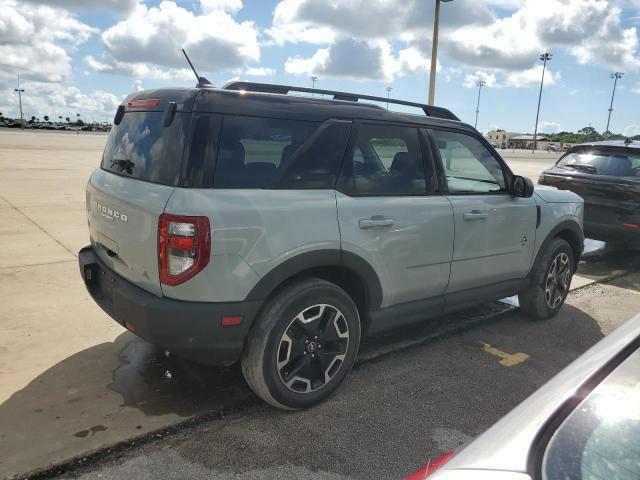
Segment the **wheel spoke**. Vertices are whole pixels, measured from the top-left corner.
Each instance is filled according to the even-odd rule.
[[[309,356],[299,356],[298,358],[291,362],[291,364],[286,366],[281,373],[283,379],[286,383],[295,377],[299,377],[307,379],[309,378]]]
[[[571,261],[569,255],[564,252],[560,252],[554,259],[549,269],[545,284],[544,294],[546,303],[549,308],[555,308],[562,302],[568,291],[571,275]]]
[[[307,393],[319,389],[334,377],[341,367],[349,346],[349,329],[346,320],[341,312],[335,307],[325,304],[319,304],[307,308],[294,317],[281,338],[277,356],[277,365],[278,373],[283,383],[290,389],[299,393]]]

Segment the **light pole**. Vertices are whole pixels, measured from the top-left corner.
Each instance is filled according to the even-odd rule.
[[[610,135],[609,128],[611,116],[613,109],[613,105],[615,93],[617,82],[617,80],[621,78],[624,74],[623,72],[614,72],[609,76],[614,79],[614,83],[611,100],[610,107],[608,110],[608,117],[606,129],[605,134],[608,138]]]
[[[535,123],[533,141],[533,148],[532,153],[535,153],[537,146],[537,132],[541,99],[542,92],[546,67],[546,63],[551,60],[552,54],[548,52],[544,52],[546,53],[541,54],[539,58],[543,63],[543,68],[540,88],[538,104],[537,109],[536,119]]]
[[[429,106],[434,104],[435,91],[437,56],[439,27],[440,5],[441,2],[448,2],[453,0],[436,0],[434,20],[434,26],[432,42],[432,50],[430,76],[428,102]]]
[[[388,101],[390,97],[390,92],[392,91],[393,87],[389,86],[387,86],[386,88],[387,96]],[[386,108],[387,106],[387,110],[389,110],[389,103],[387,100]]]
[[[24,123],[22,105],[21,99],[21,95],[24,91],[24,89],[20,88],[20,77],[18,73],[18,87],[13,90],[18,93],[19,97],[20,118],[21,128],[22,129],[24,129]]]
[[[478,87],[478,91],[477,104],[475,121],[474,128],[477,128],[478,117],[481,91],[482,87],[486,85],[486,81],[480,80],[474,85]]]

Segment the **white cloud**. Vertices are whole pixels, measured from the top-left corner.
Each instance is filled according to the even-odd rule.
[[[543,66],[541,65],[536,65],[535,67],[520,71],[512,72],[507,73],[505,77],[505,85],[518,88],[539,85],[541,81]],[[545,87],[555,85],[561,79],[560,74],[547,69],[545,72],[544,85]]]
[[[243,74],[251,76],[272,76],[276,74],[276,70],[272,68],[258,67],[249,67],[242,72]]]
[[[105,51],[101,59],[90,56],[85,58],[87,64],[97,71],[120,73],[139,77],[186,78],[188,69],[180,48],[185,48],[199,72],[214,72],[243,69],[251,62],[260,60],[260,49],[257,38],[258,32],[252,21],[237,22],[228,12],[241,7],[241,3],[230,1],[207,2],[207,13],[197,15],[171,1],[163,1],[159,6],[150,8],[140,4],[130,16],[102,33],[102,40]]]
[[[44,5],[62,8],[71,11],[85,11],[92,10],[111,11],[119,13],[125,13],[133,10],[137,4],[137,0],[102,0],[98,1],[76,0],[22,0],[23,2],[28,3]]]
[[[623,134],[624,135],[628,137],[637,136],[635,135],[640,135],[640,125],[629,125],[624,129]]]
[[[17,72],[26,80],[33,80],[59,82],[69,78],[72,71],[69,53],[88,40],[97,30],[83,23],[64,10],[39,5],[19,4],[13,0],[0,0],[0,87],[6,82],[15,82]]]
[[[434,8],[422,0],[404,0],[400,6],[396,0],[343,0],[339,1],[313,0],[282,0],[275,6],[272,27],[266,33],[278,44],[289,42],[305,42],[321,44],[331,44],[337,36],[346,36],[361,40],[383,39],[388,41],[411,33],[431,33]],[[442,7],[441,18],[442,25],[459,26],[468,23],[470,17],[478,24],[488,24],[495,19],[487,6],[475,0],[457,0]]]
[[[524,6],[508,17],[498,19],[490,26],[471,24],[455,29],[446,30],[443,35],[443,47],[447,53],[457,60],[469,65],[517,71],[531,67],[541,52],[552,48],[564,48],[579,62],[603,67],[632,70],[640,67],[638,55],[638,36],[635,28],[623,28],[620,19],[621,10],[606,0],[527,0]]]
[[[478,81],[484,81],[487,87],[492,87],[496,85],[496,78],[495,74],[479,70],[474,73],[470,73],[466,75],[464,80],[463,85],[468,88],[475,88]]]
[[[312,56],[307,58],[299,57],[288,58],[284,65],[287,73],[307,76],[314,75],[362,80],[371,80],[389,82],[396,77],[421,72],[427,72],[430,66],[430,59],[426,58],[417,48],[411,46],[398,52],[395,56],[390,44],[383,40],[361,40],[345,37],[338,40],[327,48],[318,49]]]
[[[242,0],[200,0],[201,9],[205,13],[209,13],[219,11],[230,12],[228,13],[234,14],[241,10],[243,6]]]
[[[23,85],[27,92],[39,92],[35,95],[30,93],[23,95],[22,100],[25,118],[35,116],[42,118],[46,115],[53,119],[59,116],[75,118],[78,112],[86,120],[110,120],[121,100],[111,93],[101,90],[97,90],[86,93],[74,86],[64,86],[60,84],[33,81],[27,82]],[[15,117],[19,116],[18,99],[10,87],[4,90],[3,100],[0,101],[0,111]]]
[[[308,58],[289,58],[285,63],[285,71],[292,74],[307,75],[318,75],[328,77],[337,77],[361,80],[366,79],[376,79],[388,81],[392,78],[392,74],[387,67],[389,46],[382,43],[372,43],[346,38],[339,41],[327,48],[317,50],[314,55]]]
[[[557,133],[561,131],[561,125],[556,122],[543,120],[538,123],[538,132],[548,134],[552,134]]]
[[[498,75],[504,73],[506,77],[504,84],[510,86],[532,85],[540,53],[549,49],[563,50],[575,57],[577,62],[629,71],[640,67],[638,36],[636,28],[625,28],[621,22],[621,7],[637,0],[489,0],[482,2],[467,0],[456,0],[441,7],[441,51],[448,59]],[[279,44],[304,42],[321,46],[312,56],[288,58],[286,71],[307,74],[312,71],[351,78],[371,78],[389,80],[392,76],[428,72],[433,9],[429,2],[406,0],[399,9],[395,0],[282,0],[276,6],[271,27],[266,30],[268,43]],[[333,57],[345,58],[340,49],[354,52],[354,45],[360,45],[360,51],[373,61],[366,76],[362,76],[363,67],[329,68],[331,64],[340,64]],[[495,18],[495,6],[511,12],[505,18]],[[386,44],[390,60],[376,45]],[[550,86],[560,77],[553,73],[549,79]],[[370,55],[377,47],[379,55]],[[603,55],[602,45],[608,46]]]

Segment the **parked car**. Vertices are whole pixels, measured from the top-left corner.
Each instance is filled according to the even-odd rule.
[[[536,318],[551,318],[562,306],[583,248],[583,200],[573,193],[547,189],[534,194],[532,181],[515,175],[480,133],[443,108],[389,99],[393,103],[420,107],[424,115],[396,113],[358,99],[388,99],[324,90],[235,82],[223,88],[166,89],[132,93],[118,109],[100,167],[91,175],[86,194],[91,245],[79,253],[80,269],[92,297],[109,315],[135,334],[174,353],[205,363],[228,364],[240,360],[247,382],[260,397],[279,408],[305,408],[322,400],[339,385],[354,363],[362,336],[519,293],[523,311]],[[296,90],[331,95],[334,99],[286,95]]]
[[[640,478],[640,314],[626,322],[586,352],[488,430],[457,453],[449,452],[405,479],[422,480],[430,473],[429,480],[533,480],[589,480],[593,479],[634,480]]]
[[[640,142],[629,140],[624,141],[605,141],[573,146],[554,166],[542,172],[538,183],[572,191],[583,197],[585,201],[584,230],[588,237],[613,243],[622,248],[640,247]]]

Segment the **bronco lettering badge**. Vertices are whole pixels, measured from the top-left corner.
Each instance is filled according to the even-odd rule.
[[[128,221],[128,215],[103,205],[96,201],[96,207],[102,216],[110,220],[117,219],[126,222]]]

